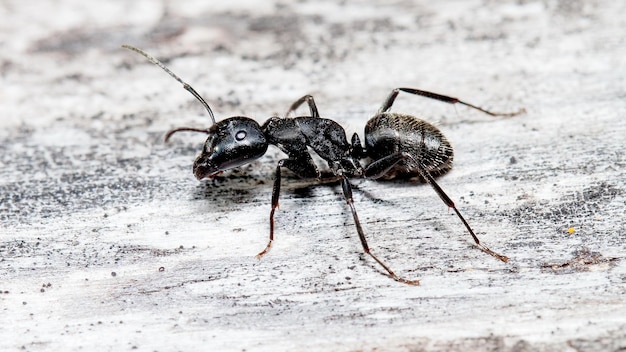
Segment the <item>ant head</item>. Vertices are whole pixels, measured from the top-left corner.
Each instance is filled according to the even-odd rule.
[[[203,132],[209,135],[203,149],[194,162],[193,171],[197,179],[209,178],[214,176],[222,171],[248,163],[264,155],[268,147],[268,143],[258,123],[250,118],[238,116],[216,122],[213,112],[206,101],[188,84],[181,79],[162,63],[142,50],[129,45],[123,45],[121,47],[137,52],[159,67],[183,85],[184,89],[191,93],[206,109],[213,123],[211,127],[206,129],[189,128],[185,127],[173,129],[165,135],[166,143],[174,133],[181,131]]]
[[[205,143],[202,151],[197,157],[193,166],[193,173],[198,180],[209,177],[213,177],[222,171],[240,166],[248,163],[264,155],[268,147],[268,142],[259,125],[256,121],[246,117],[232,117],[216,123],[206,130],[201,130],[209,135]],[[172,131],[169,135],[179,130],[186,130],[184,129],[177,129]]]

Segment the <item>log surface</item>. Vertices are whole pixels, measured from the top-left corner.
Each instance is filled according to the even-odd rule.
[[[0,350],[53,351],[198,351],[375,351],[614,351],[626,349],[626,161],[623,148],[626,131],[626,7],[623,1],[361,1],[357,3],[326,1],[209,2],[139,1],[89,2],[62,0],[53,2],[3,1],[0,5],[0,152]],[[438,181],[486,245],[511,259],[505,264],[479,251],[455,214],[447,209],[428,184],[353,180],[355,203],[373,252],[401,276],[422,281],[418,288],[392,281],[363,251],[338,183],[322,184],[285,174],[276,221],[276,242],[262,261],[253,257],[267,244],[272,181],[276,162],[285,156],[274,146],[260,160],[200,183],[191,174],[192,163],[206,136],[182,131],[165,144],[162,137],[169,129],[181,126],[205,128],[211,123],[202,106],[173,79],[138,55],[120,47],[123,43],[137,46],[158,57],[206,98],[218,117],[248,115],[261,123],[305,94],[313,94],[322,116],[339,121],[349,135],[359,132],[394,87],[411,87],[447,94],[493,111],[527,111],[513,118],[495,118],[470,109],[401,93],[393,109],[436,123],[455,148],[455,167]]]

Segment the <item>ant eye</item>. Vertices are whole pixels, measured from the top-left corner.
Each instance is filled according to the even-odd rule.
[[[235,135],[236,140],[239,141],[240,141],[246,138],[247,134],[246,131],[245,131],[241,130],[243,131],[238,131]]]

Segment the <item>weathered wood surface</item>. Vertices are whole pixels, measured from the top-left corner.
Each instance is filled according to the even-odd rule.
[[[55,351],[94,350],[197,351],[369,350],[430,351],[507,350],[613,351],[626,349],[626,179],[624,149],[626,130],[626,7],[622,1],[391,2],[273,1],[185,2],[88,2],[66,0],[51,2],[3,1],[0,5],[0,127],[1,148],[0,189],[0,350]],[[339,121],[350,134],[362,127],[393,87],[408,86],[450,94],[493,110],[510,111],[525,107],[527,114],[505,120],[417,97],[401,96],[393,110],[415,114],[437,123],[455,146],[455,168],[439,180],[486,244],[512,258],[504,265],[476,249],[461,224],[427,185],[390,182],[355,181],[355,201],[373,250],[403,277],[421,280],[421,287],[404,286],[388,278],[362,251],[350,215],[337,185],[320,186],[291,178],[284,183],[274,249],[260,262],[253,257],[266,244],[273,168],[281,155],[275,148],[257,162],[208,182],[196,182],[190,166],[205,137],[180,133],[166,146],[161,139],[172,126],[207,126],[209,121],[201,106],[172,79],[137,55],[118,47],[124,43],[137,45],[162,59],[207,98],[220,118],[243,113],[261,122],[302,95],[314,94],[322,115]]]

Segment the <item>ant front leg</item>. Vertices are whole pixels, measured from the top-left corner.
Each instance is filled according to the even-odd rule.
[[[370,249],[368,244],[354,205],[351,186],[348,180],[345,176],[341,175],[341,181],[343,193],[347,203],[350,207],[357,230],[364,252],[370,256],[381,266],[386,270],[390,277],[399,282],[411,285],[419,285],[419,280],[409,280],[402,278],[398,276],[383,262],[372,253]]]
[[[257,259],[261,259],[270,249],[274,238],[274,216],[275,210],[279,205],[279,198],[281,178],[281,168],[284,164],[286,160],[280,160],[276,168],[276,173],[272,193],[271,207],[270,216],[270,231],[269,240],[265,248],[260,252],[256,256]]]
[[[512,113],[500,113],[489,111],[469,103],[462,101],[457,98],[443,95],[427,91],[410,88],[396,88],[390,93],[379,110],[380,113],[389,111],[400,91],[412,94],[417,95],[451,104],[461,104],[477,110],[492,116],[512,117],[526,112],[523,108],[516,112]]]
[[[269,240],[265,248],[261,252],[256,255],[256,259],[261,259],[264,255],[268,253],[274,240],[274,217],[275,211],[279,206],[279,198],[281,183],[281,168],[284,167],[288,168],[302,178],[311,178],[320,176],[319,175],[318,171],[309,155],[309,157],[303,157],[299,159],[283,159],[278,162],[276,169],[275,179],[273,185],[270,216],[269,220],[270,224],[270,231]]]
[[[368,165],[365,170],[365,175],[367,178],[376,179],[383,176],[385,174],[400,162],[409,159],[419,166],[416,168],[421,176],[430,184],[440,198],[448,207],[453,209],[456,214],[462,222],[472,237],[478,247],[484,252],[504,262],[508,262],[509,258],[493,251],[481,243],[471,227],[457,208],[451,199],[438,184],[426,169],[423,163],[419,162],[408,153],[404,152],[398,152],[375,161]]]
[[[285,115],[285,119],[286,118],[290,115],[289,114],[293,112],[304,103],[306,102],[308,104],[311,116],[311,117],[318,118],[320,117],[319,113],[316,106],[314,99],[312,95],[305,95],[293,103],[288,110]]]

